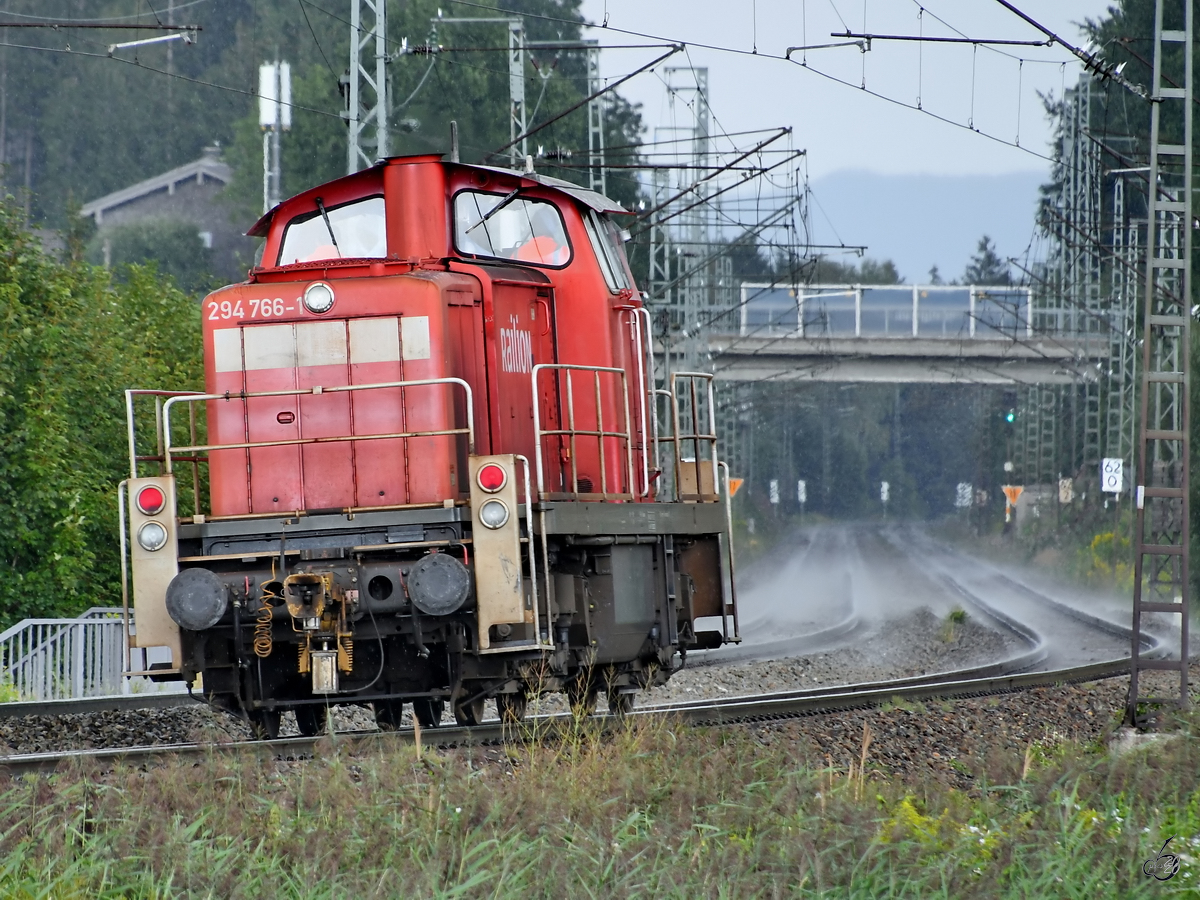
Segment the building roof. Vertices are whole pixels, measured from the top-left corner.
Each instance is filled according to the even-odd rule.
[[[106,212],[154,193],[165,190],[169,194],[174,194],[177,185],[192,180],[201,185],[208,178],[226,185],[232,178],[232,169],[221,160],[218,147],[206,147],[199,159],[92,201],[82,206],[79,213],[82,217],[94,217],[96,224],[101,225]]]

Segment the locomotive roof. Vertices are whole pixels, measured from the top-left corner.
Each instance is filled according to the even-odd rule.
[[[619,203],[597,192],[568,181],[534,172],[497,167],[459,163],[452,163],[452,165],[468,169],[492,172],[518,178],[532,183],[559,190],[598,212],[621,214],[632,214]],[[265,236],[275,214],[280,207],[290,201],[286,200],[267,212],[245,233],[249,236]],[[414,157],[392,157],[379,161],[375,165],[384,165],[388,161],[394,159],[410,159]],[[359,173],[338,178],[336,181],[355,178]]]
[[[542,185],[563,191],[596,211],[625,214],[630,214],[622,205],[604,195],[568,181],[534,172],[479,165],[468,165],[467,168],[496,172],[510,176],[515,175]]]

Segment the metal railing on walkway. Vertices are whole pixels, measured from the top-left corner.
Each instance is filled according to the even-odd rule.
[[[135,692],[135,683],[123,675],[126,669],[123,611],[120,607],[94,607],[75,618],[32,618],[23,620],[0,634],[0,683],[16,694],[15,700],[26,701],[60,700],[115,696]]]

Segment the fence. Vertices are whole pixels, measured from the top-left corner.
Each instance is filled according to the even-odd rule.
[[[945,338],[1019,339],[1031,335],[1032,291],[1026,287],[947,285],[813,285],[795,289],[764,284],[744,283],[741,288],[740,333],[746,336]]]
[[[15,690],[20,700],[53,700],[108,696],[130,693],[133,685],[123,675],[125,668],[125,636],[122,608],[93,607],[78,617],[67,619],[39,618],[23,620],[0,634],[0,668],[5,682]]]

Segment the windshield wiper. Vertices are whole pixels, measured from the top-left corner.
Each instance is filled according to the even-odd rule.
[[[468,228],[466,232],[468,234],[476,228],[483,224],[503,208],[512,202],[525,187],[519,186],[508,194],[495,206],[490,210],[476,223]]]
[[[317,196],[315,203],[322,217],[327,229],[333,245],[340,258],[341,252],[322,198]]]

